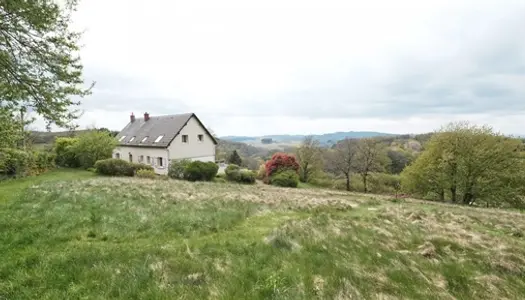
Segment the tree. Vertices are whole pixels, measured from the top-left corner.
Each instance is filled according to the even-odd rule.
[[[424,196],[438,191],[440,201],[448,198],[451,202],[464,204],[483,203],[488,206],[499,206],[506,204],[514,207],[523,205],[525,159],[520,154],[521,140],[507,137],[495,132],[489,126],[478,126],[472,125],[467,122],[449,123],[432,136],[426,147],[425,151],[402,174],[402,184],[405,190]]]
[[[78,136],[78,142],[75,143],[72,150],[80,166],[84,168],[88,168],[93,167],[96,161],[111,158],[113,149],[116,147],[117,143],[116,139],[107,132],[100,132],[96,130],[91,130]]]
[[[404,151],[400,150],[388,150],[387,155],[391,162],[390,167],[390,173],[395,174],[400,174],[407,165],[411,162],[411,158],[410,154]]]
[[[346,179],[346,190],[350,191],[351,188],[350,183],[350,177],[354,170],[355,160],[356,155],[357,151],[357,139],[352,139],[346,138],[335,145],[333,150],[327,151],[325,155],[326,164],[325,164],[327,171],[336,174],[343,174]]]
[[[83,88],[82,67],[78,54],[80,34],[71,30],[69,26],[71,22],[71,14],[76,8],[77,0],[64,0],[64,5],[52,0],[24,1],[0,1],[0,106],[12,112],[18,112],[24,109],[30,108],[43,117],[50,127],[52,123],[63,127],[78,117],[79,110],[69,110],[80,103],[71,99],[72,96],[82,97],[89,94],[92,86],[88,88]]]
[[[313,136],[306,136],[302,142],[301,146],[296,150],[296,154],[300,167],[299,172],[300,180],[303,182],[307,182],[310,177],[315,171],[319,169],[322,163],[321,156],[321,150],[319,141],[315,140]]]
[[[240,156],[239,155],[236,150],[233,150],[233,151],[229,158],[228,159],[228,163],[238,165],[236,166],[241,166],[242,162],[242,160]]]
[[[284,171],[291,170],[298,174],[299,169],[299,165],[296,160],[295,156],[284,153],[279,152],[274,154],[265,164],[266,173],[266,177],[269,178],[273,175]]]
[[[384,166],[388,163],[388,158],[385,152],[385,146],[379,139],[371,138],[364,138],[359,140],[357,144],[356,160],[355,169],[358,174],[362,177],[364,188],[364,192],[367,193],[368,192],[367,181],[369,175],[373,172],[379,172],[384,170]]]

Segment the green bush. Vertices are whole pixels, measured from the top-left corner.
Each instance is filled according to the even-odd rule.
[[[286,170],[277,173],[273,175],[270,179],[270,184],[273,185],[283,187],[297,187],[299,182],[299,176],[296,171],[292,170]]]
[[[185,167],[184,172],[184,179],[191,181],[212,181],[217,174],[219,168],[217,164],[213,162],[192,161]]]
[[[240,179],[240,168],[238,165],[234,164],[230,164],[226,167],[225,172],[225,173],[227,180],[232,181],[238,182]]]
[[[251,184],[255,183],[256,177],[256,176],[255,172],[246,169],[242,169],[238,166],[234,164],[229,164],[225,170],[225,174],[228,181]]]
[[[34,163],[33,157],[30,153],[17,149],[7,148],[0,150],[0,172],[8,176],[17,177],[21,177],[26,176],[31,174]]]
[[[57,166],[64,167],[70,167],[75,168],[81,166],[77,156],[75,152],[77,148],[75,147],[78,143],[78,138],[64,137],[57,137],[54,144],[53,150],[55,154],[55,162]]]
[[[398,175],[383,173],[374,173],[368,178],[370,192],[379,194],[386,193],[390,193],[388,194],[395,193],[400,187],[400,176]]]
[[[168,170],[168,177],[175,179],[184,179],[184,171],[186,167],[191,161],[187,159],[184,159],[180,160],[171,160]]]
[[[134,176],[134,169],[132,165],[128,162],[124,160],[111,158],[109,159],[100,160],[95,163],[96,173],[109,176]]]
[[[136,171],[136,176],[140,178],[155,179],[157,175],[156,174],[153,170],[141,169],[140,169]]]
[[[34,153],[33,151],[33,156],[35,164],[34,166],[35,172],[40,173],[42,173],[54,168],[55,168],[55,162],[56,156],[54,153],[45,151],[35,151]]]
[[[141,170],[154,171],[154,168],[150,165],[145,164],[141,163],[130,163],[130,165],[134,172],[136,173]]]
[[[319,171],[314,173],[310,176],[307,183],[313,186],[327,188],[334,188],[336,178],[331,174],[321,171]]]
[[[250,184],[254,184],[256,180],[256,176],[255,172],[251,171],[252,170],[242,169],[244,170],[240,170],[240,181],[238,182]]]
[[[87,171],[92,172],[96,172],[96,168],[92,167],[94,168],[90,168],[86,169]]]

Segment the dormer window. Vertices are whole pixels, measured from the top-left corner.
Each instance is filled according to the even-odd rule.
[[[155,143],[157,143],[165,136],[161,135],[153,142]]]
[[[120,137],[119,141],[118,139],[119,142],[123,140],[123,139],[127,137],[125,136],[121,136],[123,137]]]
[[[141,140],[141,143],[143,143],[149,138],[147,136],[145,137]]]
[[[131,137],[132,138],[128,141],[131,142],[135,139],[135,136]]]

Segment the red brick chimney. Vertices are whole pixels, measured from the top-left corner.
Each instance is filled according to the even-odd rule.
[[[144,115],[144,121],[148,121],[150,119],[149,114],[150,113],[145,112]]]
[[[130,116],[130,121],[133,122],[135,121],[135,117],[133,113],[133,111]]]

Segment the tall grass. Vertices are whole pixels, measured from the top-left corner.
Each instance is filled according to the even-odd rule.
[[[0,211],[0,298],[13,299],[397,299],[519,299],[525,297],[525,223],[523,215],[493,210],[472,210],[460,207],[405,201],[394,203],[385,198],[316,189],[285,190],[265,185],[248,186],[244,185],[114,178],[99,178],[80,181],[61,181],[39,182],[3,204]]]

